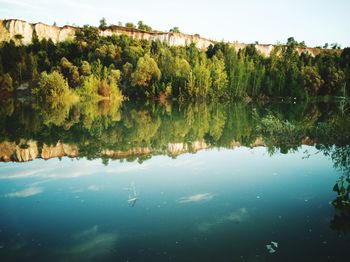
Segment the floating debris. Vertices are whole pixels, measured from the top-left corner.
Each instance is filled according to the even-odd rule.
[[[266,247],[269,253],[272,254],[276,252],[278,247],[278,243],[273,241],[271,241],[270,244],[267,244]]]
[[[278,243],[276,242],[271,241],[271,244],[276,248],[278,248]]]
[[[136,191],[135,184],[134,182],[131,182],[130,187],[124,189],[129,191],[129,195],[128,200],[129,207],[131,207],[135,206],[136,203],[138,199],[138,196]]]

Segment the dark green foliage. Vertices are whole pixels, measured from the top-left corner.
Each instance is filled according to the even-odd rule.
[[[100,22],[99,27],[99,29],[103,30],[106,29],[107,25],[106,19],[104,17],[98,22]]]
[[[170,32],[177,33],[181,33],[180,29],[178,28],[180,27],[174,27],[168,31]]]
[[[127,22],[126,24],[125,22],[125,27],[131,28],[135,29],[137,27],[131,22]]]
[[[150,32],[154,31],[151,29],[153,28],[143,23],[143,21],[139,21],[138,24],[138,29]]]

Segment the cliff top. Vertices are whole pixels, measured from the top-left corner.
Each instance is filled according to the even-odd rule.
[[[15,38],[16,35],[23,35],[22,43],[27,44],[31,43],[33,32],[35,31],[39,39],[52,39],[54,43],[64,41],[70,38],[74,38],[76,30],[82,27],[67,25],[61,26],[49,25],[41,22],[33,23],[29,23],[20,19],[0,19],[0,41],[7,41]],[[197,34],[192,35],[183,33],[171,32],[148,31],[135,28],[117,25],[111,25],[99,30],[100,30],[100,35],[103,36],[120,35],[125,34],[133,38],[141,40],[158,41],[166,42],[170,45],[175,46],[184,46],[193,43],[199,48],[207,48],[212,45],[221,41],[218,41],[202,37]],[[252,43],[262,55],[269,56],[275,45],[271,44],[264,44]],[[298,46],[297,49],[299,53],[308,53],[314,56],[320,53],[323,49],[315,47],[308,47]],[[250,44],[236,42],[230,42],[237,50],[242,49]]]

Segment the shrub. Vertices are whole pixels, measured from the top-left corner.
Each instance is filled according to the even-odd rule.
[[[62,102],[70,96],[74,96],[70,90],[67,82],[59,72],[55,71],[48,74],[44,71],[40,76],[38,86],[32,89],[33,94],[37,96],[41,100],[49,102]]]

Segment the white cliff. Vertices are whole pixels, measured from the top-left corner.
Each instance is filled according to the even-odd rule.
[[[0,41],[8,41],[15,38],[16,35],[22,35],[22,43],[27,44],[31,43],[34,32],[35,32],[39,40],[46,39],[50,39],[55,43],[74,38],[77,27],[67,26],[60,27],[41,23],[29,23],[25,21],[16,19],[12,19],[8,20],[0,20]],[[148,32],[141,30],[118,26],[110,26],[104,30],[100,30],[100,35],[103,36],[120,35],[124,34],[136,39],[142,40],[140,39],[165,42],[172,46],[185,46],[194,43],[198,49],[206,49],[210,44],[214,45],[215,41],[204,38],[197,35],[192,35],[179,33],[165,32]],[[256,49],[262,54],[266,56],[269,56],[274,47],[272,44],[255,44]],[[303,53],[307,52],[314,56],[320,52],[320,49],[314,48],[297,48],[299,53]],[[249,44],[235,42],[231,43],[237,51],[247,46]]]

